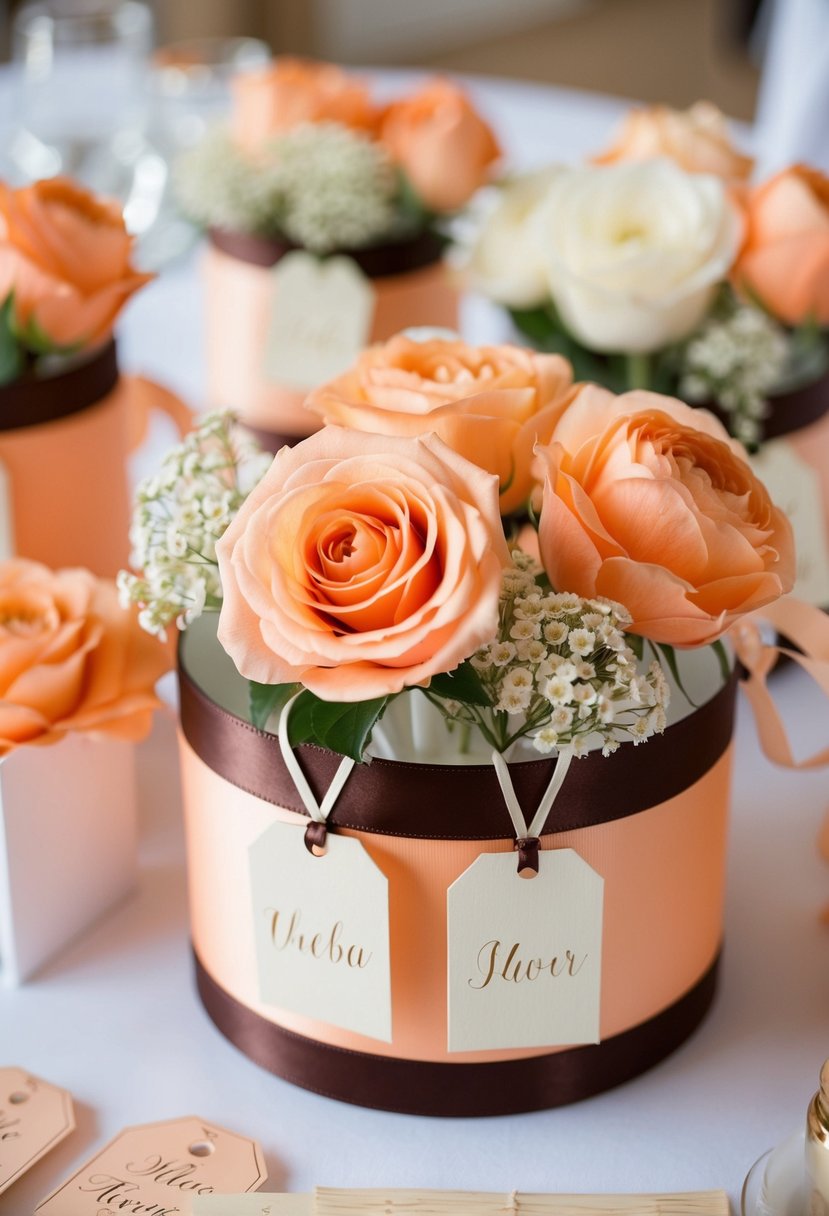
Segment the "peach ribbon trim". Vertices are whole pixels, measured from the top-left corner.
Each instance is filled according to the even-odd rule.
[[[767,684],[767,678],[781,654],[790,659],[808,673],[829,699],[829,616],[817,607],[795,598],[787,597],[759,611],[733,628],[731,634],[737,656],[749,674],[741,684],[752,708],[762,749],[767,758],[780,766],[802,770],[814,769],[829,763],[829,745],[809,758],[795,760],[786,730]],[[763,643],[758,623],[765,620],[799,649]]]

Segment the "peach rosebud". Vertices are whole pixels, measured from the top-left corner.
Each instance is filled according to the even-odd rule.
[[[361,431],[387,435],[412,436],[433,432],[462,456],[499,477],[501,514],[507,514],[525,505],[534,485],[532,470],[534,444],[549,439],[556,421],[573,395],[572,368],[561,356],[538,354],[512,345],[474,347],[457,340],[435,339],[419,343],[401,334],[362,353],[351,370],[313,391],[305,404],[325,421]]]
[[[658,642],[685,647],[703,645],[720,637],[741,615],[770,603],[792,588],[795,572],[794,543],[790,524],[751,469],[744,452],[712,415],[658,394],[636,391],[618,397],[595,386],[584,386],[561,419],[548,446],[538,451],[546,479],[539,538],[543,563],[554,586],[585,596],[603,596],[622,604],[633,617],[632,631]]]
[[[734,271],[735,284],[754,294],[778,318],[792,326],[813,320],[823,327],[829,325],[829,177],[802,165],[797,165],[778,174],[749,193],[747,201],[747,237]]]
[[[127,233],[119,205],[102,200],[66,178],[51,178],[14,191],[0,182],[0,302],[13,292],[15,321],[22,330],[31,323],[56,346],[90,345],[108,335],[125,300],[154,276],[136,272],[131,264],[133,240]]]
[[[267,684],[299,681],[324,700],[350,702],[386,696],[453,669],[496,633],[502,568],[509,560],[498,511],[497,480],[453,452],[434,436],[406,439],[367,435],[331,427],[292,448],[283,447],[216,547],[224,595],[217,636],[243,676]]]
[[[663,105],[630,109],[615,140],[605,152],[593,158],[595,163],[608,164],[630,160],[639,161],[662,157],[671,158],[686,171],[710,174],[731,180],[744,180],[751,172],[754,160],[739,153],[730,140],[725,117],[717,107],[707,102],[698,102],[683,112]]]
[[[426,207],[438,212],[452,212],[463,206],[486,180],[492,165],[500,156],[500,148],[492,130],[474,108],[465,92],[449,80],[436,79],[411,96],[391,104],[386,111],[380,127],[380,137],[395,162],[400,166],[417,194]]]
[[[233,84],[232,130],[235,142],[245,151],[256,154],[270,138],[306,123],[331,122],[359,130],[374,130],[378,119],[378,112],[371,100],[366,86],[334,65],[289,57],[278,57],[270,67],[241,74]]]
[[[156,681],[171,665],[170,652],[140,629],[135,615],[120,608],[115,584],[79,569],[54,572],[37,563],[18,559],[0,562],[0,756],[22,744],[55,742],[70,732],[80,732],[138,741],[149,732],[152,713],[159,703],[153,691]]]

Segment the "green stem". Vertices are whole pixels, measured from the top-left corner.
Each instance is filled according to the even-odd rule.
[[[650,384],[651,374],[651,358],[649,354],[638,352],[625,355],[627,386],[629,390],[648,389]]]

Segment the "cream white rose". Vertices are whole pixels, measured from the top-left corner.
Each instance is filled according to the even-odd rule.
[[[467,265],[471,286],[498,303],[515,308],[529,308],[544,303],[549,297],[548,279],[544,256],[539,248],[532,219],[551,184],[562,170],[562,166],[551,166],[512,178],[500,187],[497,201],[481,226],[471,250]]]
[[[700,322],[710,306],[718,285],[726,279],[740,247],[743,220],[720,178],[686,172],[667,159],[646,162],[572,168],[558,173],[531,217],[530,228],[546,262],[548,289],[568,330],[585,346],[603,352],[648,353],[687,336]]]

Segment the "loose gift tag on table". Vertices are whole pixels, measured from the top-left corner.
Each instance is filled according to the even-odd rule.
[[[272,272],[272,299],[265,360],[265,374],[273,381],[296,389],[306,389],[340,375],[355,359],[360,350],[367,344],[374,310],[374,289],[353,260],[342,256],[320,259],[301,251],[294,251],[281,258]]]
[[[306,846],[303,825],[275,822],[250,846],[250,865],[256,944],[261,998],[264,1002],[387,1042],[391,1041],[391,988],[390,981],[388,882],[358,840],[328,833],[323,856],[315,856]]]
[[[9,1067],[0,1069],[0,1195],[11,1186],[38,1161],[75,1129],[72,1099],[69,1093],[35,1077],[20,1068]]]
[[[482,854],[450,887],[447,894],[448,944],[448,1051],[576,1045],[599,1042],[600,987],[602,952],[603,880],[573,849],[543,850],[538,855],[538,874],[527,880],[516,874],[516,853]]]
[[[170,1216],[192,1212],[193,1198],[218,1192],[253,1191],[267,1179],[267,1169],[258,1143],[192,1116],[179,1119],[127,1128],[38,1205],[36,1212],[56,1216],[98,1216],[103,1211],[147,1212],[147,1216]]]

